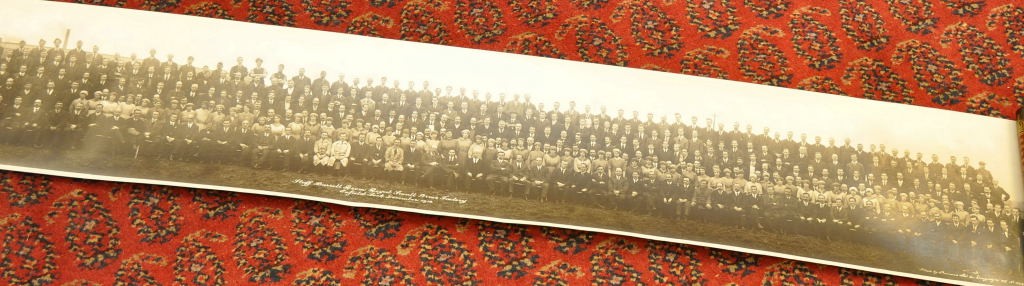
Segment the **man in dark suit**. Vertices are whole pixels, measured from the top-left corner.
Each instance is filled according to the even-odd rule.
[[[387,149],[382,137],[378,137],[374,139],[373,145],[366,149],[367,163],[364,167],[363,173],[365,178],[380,178],[384,173],[385,154]]]
[[[964,259],[966,263],[977,263],[982,253],[983,246],[984,228],[982,221],[981,223],[982,216],[978,214],[971,214],[968,218],[968,222],[964,235],[964,247],[966,251],[961,253],[961,259]]]
[[[675,200],[677,196],[676,193],[680,187],[672,176],[667,176],[663,179],[656,183],[656,192],[652,193],[655,207],[658,215],[667,218],[672,218],[675,216],[676,206]]]
[[[1009,265],[1011,268],[1019,273],[1024,271],[1024,264],[1022,264],[1022,258],[1020,254],[1021,240],[1019,233],[1014,232],[1010,222],[1005,220],[998,222],[1000,223],[998,235],[994,242],[995,246],[995,251],[999,260],[995,265]]]
[[[633,181],[635,189],[634,189],[632,194],[633,205],[632,209],[634,213],[637,213],[647,215],[651,215],[657,208],[656,200],[660,186],[653,174],[646,174],[639,182]],[[635,176],[638,176],[639,172],[634,172]]]
[[[558,168],[552,170],[551,181],[549,188],[552,198],[559,203],[565,203],[568,197],[575,192],[577,182],[575,173],[569,166],[569,161],[562,160],[564,161],[559,162]]]
[[[749,215],[750,195],[744,188],[743,184],[739,182],[736,182],[731,185],[731,190],[726,197],[725,202],[727,206],[728,210],[729,223],[741,228],[748,228],[747,220]],[[824,207],[823,212],[818,214],[817,218],[819,218],[819,225],[824,225],[828,217],[827,213],[830,205],[827,200],[822,200],[820,207]]]
[[[210,94],[200,92],[200,87],[196,82],[188,86],[188,90],[182,95],[181,101],[186,104],[190,103],[198,106],[211,100]]]
[[[456,154],[455,149],[450,149],[443,157],[438,166],[439,175],[444,182],[447,188],[454,190],[456,187],[455,182],[461,177],[459,172],[462,168],[462,163]]]
[[[264,129],[262,133],[255,135],[252,159],[252,167],[255,169],[269,168],[269,159],[274,150],[273,150],[276,139],[276,136],[271,133],[269,129]]]
[[[631,187],[630,180],[625,174],[624,168],[614,168],[613,174],[609,180],[609,192],[607,204],[611,206],[616,210],[621,209],[627,209],[627,198],[631,191],[630,188]]]
[[[512,133],[512,129],[508,127],[506,122],[504,120],[500,120],[499,119],[497,128],[493,131],[491,136],[494,137],[502,138],[506,138],[510,137]]]
[[[133,157],[141,156],[146,157],[157,155],[162,155],[164,142],[162,136],[163,127],[167,124],[161,117],[161,111],[153,109],[148,117],[143,116],[141,110],[136,110],[136,114],[133,117],[130,125],[127,129],[127,134],[132,137],[133,143],[137,148],[134,152]],[[72,118],[76,117],[77,110],[72,112]],[[72,119],[74,123],[78,120]],[[79,125],[77,122],[72,125]]]
[[[57,102],[62,100],[62,91],[58,91],[56,84],[53,80],[47,80],[43,88],[38,95],[38,99],[42,99],[45,108],[49,109],[51,107]]]
[[[479,183],[485,181],[485,176],[488,172],[488,165],[482,157],[482,152],[478,150],[469,153],[469,158],[466,159],[462,169],[465,176],[463,179],[463,185],[466,191],[472,192],[474,190],[474,186],[479,186]]]
[[[922,242],[925,243],[929,250],[927,253],[931,254],[931,258],[943,258],[955,254],[948,251],[948,242],[946,238],[949,225],[942,217],[942,213],[937,209],[932,209],[929,220],[921,225],[921,229],[922,237],[924,238]]]
[[[3,111],[13,103],[13,99],[17,96],[18,91],[13,78],[9,78],[4,79],[4,83],[2,87],[0,87],[0,105],[0,111]]]
[[[65,147],[72,149],[79,149],[82,140],[90,123],[87,108],[85,102],[76,102],[72,107],[71,113],[67,114],[66,135],[67,142]]]
[[[324,94],[320,93],[324,91],[324,87],[328,90],[330,89],[329,81],[326,77],[328,72],[324,71],[321,71],[317,79],[312,80],[311,87],[314,93],[318,97]]]
[[[36,98],[31,107],[27,109],[22,117],[23,124],[22,127],[20,140],[22,145],[34,147],[41,147],[40,140],[43,137],[44,131],[47,127],[47,123],[46,123],[48,111],[44,110],[42,100]]]
[[[221,125],[218,123],[214,123],[217,125],[211,124],[198,131],[197,140],[197,160],[204,163],[211,163],[217,161],[215,157],[220,154],[217,153],[218,149],[216,145],[216,141],[218,133],[216,126]]]
[[[17,92],[16,96],[23,98],[27,102],[32,102],[36,99],[41,98],[40,94],[33,82],[26,82],[22,84],[22,88]]]
[[[147,118],[144,117],[142,109],[134,109],[130,116],[124,120],[123,129],[124,129],[122,133],[124,137],[126,147],[129,147],[130,156],[136,159],[144,144],[144,139],[147,126]]]
[[[275,136],[277,140],[274,140],[273,151],[274,163],[271,164],[276,166],[274,167],[279,167],[281,171],[287,171],[292,169],[293,162],[297,160],[296,150],[292,150],[295,148],[295,141],[298,139],[293,136],[292,129],[286,127],[284,133],[281,135]]]
[[[311,86],[312,83],[310,78],[305,75],[305,68],[300,68],[298,74],[291,79],[294,84],[295,90],[301,91],[306,87]]]
[[[165,69],[161,69],[161,74],[154,74],[155,78],[152,79],[152,88],[156,88],[161,82],[166,86],[173,86],[178,83],[179,75],[170,70],[170,66]],[[184,86],[184,81],[180,83]]]
[[[58,102],[63,103],[66,109],[69,110],[72,108],[71,102],[80,96],[83,91],[80,86],[80,83],[76,81],[70,83],[70,87],[63,89],[59,96]]]
[[[952,255],[947,257],[961,257],[967,253],[969,243],[969,233],[963,219],[958,213],[954,212],[951,216],[950,222],[947,226],[944,233],[946,245]],[[948,264],[947,267],[952,266],[957,266],[959,263],[953,260],[947,260]]]
[[[526,157],[522,154],[516,154],[514,162],[511,165],[509,192],[510,197],[514,194],[517,187],[521,187],[524,200],[529,198],[530,183],[531,183],[529,178],[531,171],[529,162],[526,161]]]
[[[504,193],[511,195],[510,188],[510,175],[512,172],[512,163],[510,163],[506,157],[506,153],[498,153],[497,159],[490,162],[489,171],[486,177],[486,182],[487,180],[489,190],[496,195]]]
[[[359,134],[354,142],[350,143],[350,155],[351,159],[348,168],[351,174],[365,175],[365,170],[370,163],[369,160],[370,155],[369,154],[371,146],[366,142],[367,138],[366,134]]]
[[[17,143],[20,137],[23,125],[22,122],[25,111],[28,107],[23,102],[23,98],[16,96],[13,100],[11,105],[4,107],[0,112],[0,128],[2,128],[2,132],[0,132],[0,142],[11,144]]]
[[[581,197],[576,199],[577,203],[585,205],[605,206],[604,200],[608,195],[610,181],[610,177],[604,166],[599,166],[591,173],[583,172],[579,175],[580,181],[580,191],[579,193]]]
[[[624,199],[625,209],[632,212],[640,211],[644,205],[644,195],[646,190],[645,187],[645,182],[641,175],[640,170],[633,170],[627,182],[629,191],[625,194]]]
[[[544,164],[542,157],[536,157],[530,167],[530,171],[528,174],[529,187],[527,193],[536,192],[540,201],[545,202],[549,200],[549,189],[548,182],[551,178],[551,172]]]
[[[96,112],[89,120],[93,121],[88,133],[86,148],[93,148],[97,153],[111,155],[118,153],[123,142],[123,134],[121,128],[121,123],[122,119],[119,112],[102,111],[98,107]]]
[[[404,148],[402,159],[404,160],[402,168],[402,183],[411,183],[415,185],[419,184],[418,178],[422,175],[423,168],[421,164],[423,155],[427,152],[426,148],[416,146],[416,144],[408,144],[410,145]],[[422,136],[421,134],[416,136]]]
[[[441,174],[442,170],[440,164],[442,157],[435,149],[427,148],[421,152],[420,160],[417,164],[422,170],[422,174],[419,178],[426,181],[427,186],[430,188],[435,188],[435,181]]]
[[[232,144],[233,138],[236,132],[232,127],[231,120],[225,117],[225,118],[217,127],[208,127],[207,129],[209,133],[208,137],[210,140],[205,145],[204,149],[205,159],[213,162],[220,163],[227,162],[236,156],[235,152],[237,148],[236,144]]]
[[[241,56],[236,59],[236,65],[231,67],[229,71],[232,77],[237,77],[239,78],[244,77],[248,75],[248,71],[247,67],[243,64],[244,60]]]
[[[40,145],[49,148],[54,151],[64,149],[66,143],[67,125],[69,117],[67,112],[65,111],[63,103],[57,102],[46,116],[47,127],[44,131],[45,134],[41,140]]]
[[[304,130],[302,137],[293,141],[294,143],[292,149],[295,154],[295,158],[298,164],[297,171],[300,173],[304,173],[308,168],[312,166],[312,162],[314,151],[315,140],[310,130]]]
[[[121,78],[117,80],[116,84],[115,84],[108,88],[111,94],[115,93],[119,95],[125,95],[128,87],[125,78]]]
[[[183,123],[175,129],[176,134],[179,140],[175,150],[173,151],[174,159],[179,160],[190,161],[196,159],[199,149],[200,141],[199,126],[194,121],[193,115],[185,115],[183,121]]]

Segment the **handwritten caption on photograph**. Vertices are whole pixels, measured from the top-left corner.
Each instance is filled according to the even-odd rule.
[[[342,183],[327,183],[318,181],[303,179],[296,179],[291,182],[304,187],[316,187],[332,189],[344,196],[349,196],[368,197],[393,200],[403,201],[426,204],[430,204],[442,202],[465,204],[468,200],[445,194],[430,194],[388,189],[364,188]]]

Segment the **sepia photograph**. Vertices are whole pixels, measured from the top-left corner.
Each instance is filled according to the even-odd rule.
[[[0,169],[80,178],[180,186],[271,195],[366,207],[602,232],[755,253],[949,283],[1024,285],[1022,239],[1024,190],[1017,122],[1005,119],[777,87],[644,70],[342,34],[168,14],[49,2],[11,1],[0,13]]]

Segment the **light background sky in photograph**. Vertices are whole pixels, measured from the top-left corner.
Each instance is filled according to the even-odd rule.
[[[485,92],[513,94],[530,94],[535,102],[542,102],[550,108],[551,102],[560,101],[563,108],[574,99],[580,110],[587,104],[596,112],[599,106],[607,106],[610,114],[620,108],[631,111],[669,115],[681,113],[688,122],[691,116],[698,116],[702,125],[705,118],[714,117],[731,129],[733,121],[753,125],[757,134],[766,126],[781,132],[807,133],[810,141],[815,136],[834,137],[839,144],[848,136],[856,144],[885,144],[889,148],[924,153],[926,160],[937,153],[945,163],[950,155],[971,157],[972,164],[984,160],[997,179],[1018,201],[1024,191],[1015,128],[1012,121],[956,112],[823,94],[798,90],[635,69],[391,40],[309,30],[167,14],[118,9],[115,17],[111,8],[18,0],[5,3],[0,13],[0,34],[5,42],[25,40],[32,46],[40,39],[62,38],[66,29],[71,29],[68,48],[81,39],[89,51],[96,44],[103,53],[137,54],[141,60],[152,47],[162,61],[171,52],[179,64],[194,55],[197,64],[213,66],[219,61],[230,67],[240,55],[251,68],[255,58],[260,57],[271,73],[283,62],[290,77],[301,66],[312,79],[323,69],[333,82],[341,72],[349,79],[387,76],[390,80],[399,79],[404,89],[408,81],[430,81],[432,88],[450,85]],[[48,18],[28,18],[28,15],[53,15]],[[42,11],[58,5],[65,9]]]

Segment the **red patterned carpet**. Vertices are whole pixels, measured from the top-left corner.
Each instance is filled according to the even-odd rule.
[[[914,280],[789,260],[601,234],[337,206],[288,199],[210,191],[88,181],[5,172],[0,193],[0,236],[5,247],[0,250],[0,283],[18,285],[205,285],[266,283],[304,285],[401,284],[551,285],[564,284],[760,284],[883,285],[924,283]],[[559,1],[419,0],[312,0],[268,1],[264,0],[168,1],[142,0],[78,0],[91,3],[342,32],[634,67],[760,83],[1012,118],[1024,95],[1024,4],[1009,0],[851,0],[827,1],[751,0],[656,1],[582,0]]]

